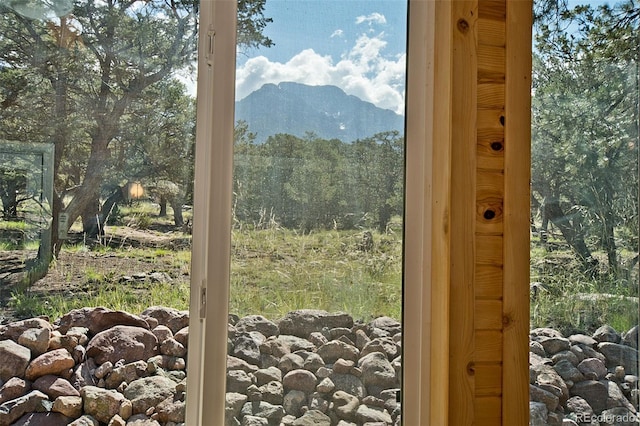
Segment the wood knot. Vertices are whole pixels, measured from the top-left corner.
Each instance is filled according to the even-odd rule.
[[[466,34],[469,30],[469,24],[466,20],[461,18],[457,22],[457,26],[458,30],[464,34]]]
[[[474,376],[475,374],[475,366],[474,362],[469,362],[467,365],[466,370],[468,375],[470,376]]]

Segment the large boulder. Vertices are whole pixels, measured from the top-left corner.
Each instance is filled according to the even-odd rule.
[[[353,318],[345,313],[330,313],[321,310],[303,309],[290,312],[283,318],[279,321],[278,326],[281,334],[289,334],[300,337],[307,338],[311,333],[321,331],[325,329],[340,328],[338,327],[351,328],[353,325]]]
[[[82,308],[70,311],[69,313],[60,318],[58,322],[59,330],[62,334],[66,334],[68,330],[74,327],[84,327],[88,329],[91,335],[94,335],[115,326],[122,325],[145,328],[149,329],[148,323],[140,317],[121,311],[115,311],[102,307],[94,308]]]
[[[140,360],[145,361],[158,354],[157,343],[157,337],[149,330],[144,328],[133,326],[116,326],[99,333],[91,339],[87,347],[87,356],[94,358],[97,364],[100,365],[108,361],[114,364],[121,360],[128,363]]]

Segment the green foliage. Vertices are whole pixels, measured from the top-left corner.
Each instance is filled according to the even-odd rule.
[[[550,327],[559,330],[566,336],[576,333],[591,333],[604,324],[608,324],[620,331],[628,330],[639,322],[638,291],[638,275],[637,268],[627,280],[610,275],[600,274],[595,277],[584,273],[579,262],[571,251],[564,247],[549,253],[537,245],[531,251],[531,279],[535,283],[532,292],[530,311],[531,328]]]
[[[596,9],[589,6],[576,6],[573,10],[560,5],[562,12],[553,19],[543,17],[538,23],[533,69],[532,126],[532,218],[538,215],[542,229],[547,232],[549,224],[554,224],[581,261],[583,270],[596,270],[598,262],[591,253],[601,250],[606,253],[607,273],[619,274],[619,249],[637,250],[637,238],[620,239],[621,235],[638,234],[638,148],[639,142],[638,119],[638,74],[640,18],[635,0],[628,0],[611,8],[605,5]]]
[[[246,123],[239,122],[236,128],[235,162],[234,169],[234,215],[238,225],[251,224],[255,229],[274,222],[286,228],[307,232],[320,229],[353,229],[365,227],[374,227],[383,232],[393,216],[401,216],[403,211],[404,163],[404,138],[397,132],[380,133],[372,137],[349,144],[336,140],[324,140],[311,133],[304,138],[283,134],[272,136],[262,145],[253,144],[255,136],[247,132]]]

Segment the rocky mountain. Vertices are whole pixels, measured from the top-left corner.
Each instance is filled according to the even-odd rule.
[[[351,95],[334,86],[312,86],[289,82],[277,84],[267,84],[236,103],[236,121],[243,120],[247,122],[250,131],[257,134],[257,142],[262,143],[270,136],[280,133],[288,133],[303,138],[307,132],[312,132],[324,139],[338,139],[344,142],[348,142],[369,137],[377,133],[393,130],[404,131],[404,117],[390,110],[382,109]]]

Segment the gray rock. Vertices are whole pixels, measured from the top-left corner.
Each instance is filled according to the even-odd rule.
[[[108,360],[114,364],[123,359],[126,364],[140,360],[144,361],[158,354],[157,347],[157,338],[150,330],[140,327],[118,325],[101,332],[94,336],[88,344],[87,351],[87,356],[94,358],[97,364],[102,364]]]
[[[22,333],[28,329],[32,328],[39,329],[44,328],[52,330],[52,326],[49,322],[44,319],[40,318],[32,318],[14,322],[0,328],[0,340],[11,339],[9,340],[18,341],[19,337]]]
[[[566,383],[568,381],[577,382],[585,380],[584,376],[572,363],[565,359],[563,359],[553,366],[553,367],[563,379]]]
[[[606,366],[609,368],[613,368],[617,366],[622,366],[628,374],[638,375],[638,350],[629,346],[607,342],[598,344],[598,349],[606,358]]]
[[[132,402],[133,414],[139,414],[144,413],[150,408],[155,406],[162,401],[171,396],[175,393],[176,383],[170,379],[162,376],[153,376],[142,378],[130,383],[124,391],[124,396]]]
[[[281,334],[275,340],[279,342],[287,348],[288,348],[290,352],[294,352],[302,350],[311,351],[315,351],[317,347],[311,342],[305,338],[298,337],[293,335]]]
[[[179,342],[173,338],[169,338],[165,340],[160,344],[160,354],[164,355],[176,357],[184,357],[187,352],[186,348]]]
[[[601,343],[603,342],[618,343],[621,341],[621,337],[619,333],[612,327],[608,325],[603,325],[597,329],[594,333],[593,337],[597,342]]]
[[[81,417],[82,413],[82,398],[79,396],[60,396],[55,399],[52,407],[52,411],[60,413],[68,417],[75,419]]]
[[[156,405],[155,408],[154,419],[163,424],[167,424],[168,422],[181,423],[185,421],[185,412],[186,406],[185,401],[175,395],[168,397]]]
[[[276,367],[269,367],[269,368],[257,370],[254,374],[258,386],[261,386],[272,381],[282,381],[282,371]]]
[[[284,398],[284,387],[280,381],[272,381],[259,387],[259,390],[261,394],[263,401],[276,405],[282,405]]]
[[[566,406],[568,411],[576,414],[580,418],[592,417],[594,414],[593,409],[585,399],[579,396],[573,396],[567,401]]]
[[[571,396],[579,396],[585,400],[593,409],[595,413],[599,413],[607,408],[608,388],[606,381],[599,381],[589,380],[577,383],[571,388]]]
[[[278,424],[284,415],[284,410],[282,406],[270,404],[264,401],[257,402],[246,402],[241,410],[240,416],[244,416],[249,415],[266,418],[269,422],[269,425],[273,423]]]
[[[257,331],[266,337],[277,336],[280,332],[277,325],[273,322],[260,315],[250,315],[240,319],[235,326],[238,332],[246,332]]]
[[[247,373],[242,370],[229,370],[227,374],[226,388],[227,392],[238,393],[245,393],[248,387],[253,384],[253,380]]]
[[[38,356],[46,352],[49,347],[49,340],[51,336],[51,329],[44,327],[42,328],[30,328],[26,330],[19,336],[18,341],[19,344],[28,348],[31,350],[32,356]]]
[[[539,387],[530,384],[529,389],[530,401],[540,402],[546,404],[548,411],[555,411],[559,404],[559,397],[548,391]]]
[[[130,383],[138,379],[147,375],[147,362],[139,360],[135,362],[129,363],[113,369],[106,378],[105,383],[106,387],[110,389],[117,389],[123,382]],[[103,366],[108,364],[106,362]]]
[[[559,362],[563,360],[565,360],[571,363],[572,365],[577,366],[579,363],[578,357],[575,353],[570,350],[566,350],[557,353],[553,355],[551,359],[553,364],[557,364]]]
[[[320,368],[325,366],[325,361],[321,357],[321,356],[314,352],[306,351],[300,351],[294,352],[303,358],[303,368],[312,372],[316,371]]]
[[[380,390],[397,387],[396,374],[395,370],[387,358],[385,354],[378,352],[373,352],[361,358],[358,363],[359,368],[362,370],[362,376],[361,378],[364,385],[370,393],[377,393],[372,391],[372,389]]]
[[[189,325],[189,311],[182,311],[172,308],[160,306],[155,306],[146,309],[140,315],[142,319],[152,318],[157,320],[158,324],[166,326],[171,329],[174,334]]]
[[[638,349],[638,344],[639,326],[636,325],[628,331],[622,335],[622,344],[633,347],[633,348]]]
[[[308,399],[308,408],[311,410],[317,410],[323,413],[327,413],[330,406],[329,402],[323,395],[318,392],[314,392]]]
[[[593,347],[597,345],[598,341],[597,341],[593,338],[590,336],[583,334],[575,334],[570,336],[569,337],[569,341],[570,341],[572,345],[581,344]]]
[[[587,379],[594,380],[599,380],[604,379],[607,373],[607,369],[604,363],[600,360],[596,358],[588,358],[581,361],[577,368]]]
[[[560,404],[564,403],[569,397],[569,391],[566,384],[562,378],[553,367],[543,364],[535,365],[530,366],[530,370],[535,376],[534,384],[541,386],[549,385],[554,386],[561,390]]]
[[[301,369],[304,367],[304,359],[299,355],[294,353],[290,353],[283,356],[280,360],[278,364],[278,368],[285,374],[292,370]]]
[[[0,404],[5,402],[22,396],[28,393],[31,389],[31,383],[17,377],[14,377],[10,379],[0,387]]]
[[[548,357],[541,343],[537,341],[530,341],[529,344],[529,351],[534,354],[538,355],[540,357],[544,358]]]
[[[637,426],[638,422],[637,420],[638,416],[633,412],[626,408],[620,407],[617,407],[605,410],[597,417],[602,420],[600,424],[603,426],[605,425],[626,426]]]
[[[386,424],[391,424],[392,420],[390,415],[384,408],[368,406],[362,403],[358,408],[356,412],[356,420],[361,423],[374,422],[382,422]]]
[[[126,424],[128,426],[160,426],[160,423],[150,418],[143,414],[138,414],[129,418]]]
[[[289,390],[284,396],[283,408],[286,413],[298,417],[302,412],[302,407],[307,405],[307,394],[300,390]]]
[[[353,318],[345,313],[330,313],[320,310],[303,309],[291,312],[287,314],[279,321],[278,326],[281,334],[288,334],[300,337],[307,338],[311,333],[321,331],[325,328],[330,329],[340,327],[351,328],[353,325]]]
[[[343,391],[358,398],[362,398],[366,395],[366,391],[364,386],[360,378],[350,374],[335,374],[335,373],[330,376],[331,381],[334,383],[336,391]]]
[[[359,357],[359,352],[357,348],[339,340],[333,340],[335,341],[330,341],[317,349],[318,355],[328,364],[333,364],[337,360],[341,358],[347,360],[358,361]]]
[[[339,390],[334,393],[332,398],[334,406],[334,410],[337,416],[342,419],[350,421],[355,421],[356,417],[357,410],[359,406],[359,399],[355,396],[343,391]]]
[[[241,426],[268,426],[268,420],[265,418],[249,415],[247,415],[242,418]]]
[[[547,354],[552,355],[562,351],[569,350],[571,345],[569,339],[561,337],[539,337],[538,342],[542,345],[544,349]]]
[[[235,357],[229,356],[228,354],[226,365],[227,371],[234,370],[241,370],[247,373],[252,373],[256,372],[259,368],[257,366],[249,364],[248,362]]]
[[[99,422],[108,423],[113,416],[119,413],[125,398],[122,394],[112,390],[108,390],[92,386],[85,386],[81,391],[81,395],[83,402],[84,412],[94,418]]]
[[[623,407],[627,409],[632,412],[635,412],[635,408],[633,406],[626,398],[616,382],[608,381],[607,386],[608,395],[606,405],[607,409],[618,407]]]
[[[543,403],[532,401],[529,405],[530,414],[529,417],[529,426],[548,426],[547,420],[548,412],[547,406]]]
[[[6,402],[0,405],[0,426],[6,426],[10,425],[19,419],[24,415],[28,413],[48,411],[51,404],[46,395],[39,391],[35,390],[25,395],[20,397]]]
[[[316,410],[309,410],[301,417],[295,420],[292,424],[292,426],[331,426],[331,419],[326,415],[320,411]]]
[[[70,422],[68,426],[99,426],[99,422],[96,419],[89,415],[84,415],[82,416],[71,423]]]
[[[178,332],[174,334],[174,338],[186,348],[188,348],[189,327],[187,326],[178,331]]]
[[[401,332],[402,324],[398,321],[392,318],[384,316],[381,316],[369,322],[369,326],[387,331],[390,335],[394,335]]]
[[[360,353],[360,357],[363,357],[368,354],[375,352],[380,352],[385,354],[390,361],[399,355],[399,350],[398,346],[392,337],[380,337],[372,340],[366,344],[363,348]]]
[[[231,355],[235,357],[246,361],[254,365],[258,365],[260,362],[260,346],[261,342],[248,333],[238,333],[233,341],[233,348]]]
[[[297,369],[289,372],[283,377],[283,384],[285,391],[292,390],[299,390],[307,394],[311,393],[315,390],[317,383],[317,379],[315,375],[307,370],[301,369]]]
[[[31,357],[31,352],[28,348],[18,344],[11,340],[0,341],[0,358],[2,361],[0,364],[0,381],[1,379],[4,383],[13,377],[17,377],[21,378],[25,377],[25,372],[29,364]]]
[[[239,416],[243,406],[247,401],[247,396],[240,393],[227,392],[225,396],[225,419],[227,420],[227,424],[232,424],[231,419]]]

